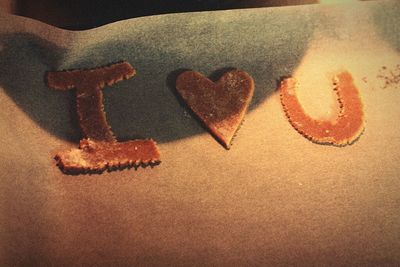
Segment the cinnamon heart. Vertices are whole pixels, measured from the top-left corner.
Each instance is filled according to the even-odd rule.
[[[251,76],[243,71],[234,70],[226,72],[216,83],[212,81],[198,72],[192,71],[186,71],[180,74],[176,81],[176,87],[177,91],[188,106],[197,116],[215,137],[226,149],[230,148],[231,142],[242,121],[250,103],[254,92],[254,82]]]

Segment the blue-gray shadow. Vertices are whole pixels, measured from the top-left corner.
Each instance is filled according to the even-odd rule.
[[[75,113],[75,99],[74,92],[61,92],[48,89],[44,82],[44,73],[50,69],[57,69],[67,52],[67,50],[34,35],[27,33],[19,33],[15,34],[0,35],[0,44],[3,48],[0,51],[0,61],[2,65],[0,68],[0,85],[5,91],[28,116],[41,127],[60,138],[68,140],[79,140],[79,126],[76,119]]]
[[[399,17],[400,13],[400,2],[383,2],[379,3],[379,7],[372,9],[372,20],[376,30],[381,37],[396,51],[400,52],[400,21]]]
[[[26,114],[42,128],[61,139],[78,142],[81,135],[77,121],[74,90],[63,92],[49,89],[44,82],[45,71],[96,67],[122,60],[130,62],[137,71],[136,76],[131,79],[103,89],[105,109],[108,121],[119,140],[125,140],[144,137],[152,138],[161,144],[205,132],[202,126],[193,118],[187,116],[187,108],[181,103],[175,93],[175,80],[181,69],[194,69],[215,80],[225,68],[237,68],[247,72],[255,79],[255,91],[250,108],[250,113],[276,90],[278,78],[291,74],[301,61],[313,32],[315,21],[314,17],[288,12],[288,17],[281,16],[277,13],[272,13],[268,16],[261,15],[245,17],[239,20],[232,20],[227,27],[217,23],[219,19],[216,15],[208,22],[192,27],[172,28],[176,23],[173,16],[167,16],[159,28],[144,33],[130,29],[116,38],[112,38],[83,47],[62,48],[39,37],[28,33],[0,35],[0,43],[3,48],[0,52],[0,84],[8,95],[17,103]],[[196,19],[186,16],[182,25]]]

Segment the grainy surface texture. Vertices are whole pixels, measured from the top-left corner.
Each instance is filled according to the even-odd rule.
[[[400,61],[400,4],[396,1],[373,1],[342,5],[322,5],[169,15],[129,20],[82,32],[63,31],[32,20],[0,14],[0,266],[398,266],[400,262],[400,106],[400,89],[395,83],[385,87],[385,80],[378,77],[383,66],[388,70],[396,69]],[[103,89],[106,116],[117,138],[122,141],[145,137],[157,140],[163,162],[155,167],[132,169],[95,175],[65,175],[56,166],[53,158],[57,151],[77,147],[80,137],[74,92],[49,90],[42,79],[46,71],[95,67],[126,59],[138,71],[134,78]],[[191,69],[212,77],[222,73],[213,71],[233,67],[246,71],[255,79],[254,96],[243,125],[230,151],[224,150],[181,105],[174,90],[176,77],[184,70]],[[337,117],[336,97],[331,86],[332,77],[343,69],[351,73],[364,105],[365,131],[353,145],[338,147],[314,144],[295,131],[286,118],[276,88],[281,77],[293,75],[299,83],[296,94],[307,114],[317,119],[333,119]]]
[[[241,124],[251,102],[254,91],[254,81],[246,72],[235,70],[225,72],[217,81],[212,81],[200,73],[193,71],[188,71],[184,72],[177,77],[176,84],[176,90],[180,95],[182,99],[187,105],[196,115],[198,119],[202,121],[204,125],[226,149],[229,149],[234,136]]]

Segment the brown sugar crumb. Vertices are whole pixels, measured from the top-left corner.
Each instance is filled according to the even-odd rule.
[[[240,126],[246,113],[254,92],[254,82],[251,76],[243,71],[234,70],[226,72],[216,83],[203,76],[201,73],[193,71],[186,71],[179,75],[176,81],[176,87],[177,91],[190,109],[194,112],[204,125],[213,135],[226,149],[230,148],[232,140]]]
[[[392,87],[398,88],[400,85],[400,64],[396,64],[398,65],[394,68],[389,69],[388,67],[384,66],[383,65],[379,71],[378,70],[377,78],[383,82],[381,86],[382,90],[387,88]]]
[[[295,89],[298,82],[293,78],[289,78],[285,79],[281,82],[280,89],[281,102],[286,115],[292,126],[302,135],[315,143],[324,144],[329,144],[339,146],[343,146],[354,143],[364,130],[364,120],[363,105],[358,90],[354,85],[352,77],[350,73],[345,71],[337,74],[334,80],[334,89],[337,93],[339,106],[339,114],[337,118],[334,122],[322,120],[316,120],[307,115],[304,111],[296,95]]]
[[[79,149],[73,149],[57,153],[55,157],[57,164],[64,172],[69,174],[90,173],[100,173],[106,170],[110,171],[116,169],[121,169],[148,165],[152,166],[159,163],[160,154],[155,142],[152,140],[135,140],[124,142],[98,142],[87,139],[81,140]]]
[[[121,62],[98,68],[80,70],[60,71],[47,72],[45,79],[49,87],[58,90],[63,90],[76,89],[77,111],[80,126],[85,138],[81,140],[79,149],[74,149],[57,153],[55,158],[59,167],[66,173],[74,173],[101,172],[105,170],[121,169],[126,167],[144,165],[152,165],[160,162],[160,155],[154,141],[150,140],[136,140],[118,143],[106,119],[103,103],[103,95],[101,89],[106,86],[110,86],[120,81],[133,77],[136,71],[127,61]]]

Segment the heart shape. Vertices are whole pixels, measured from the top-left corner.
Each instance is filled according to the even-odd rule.
[[[180,74],[176,81],[176,87],[177,91],[188,106],[196,115],[222,145],[227,149],[231,147],[231,142],[241,123],[251,101],[254,91],[254,82],[251,76],[244,71],[232,70],[227,72],[216,82],[212,81],[198,72],[192,71],[186,71]]]

